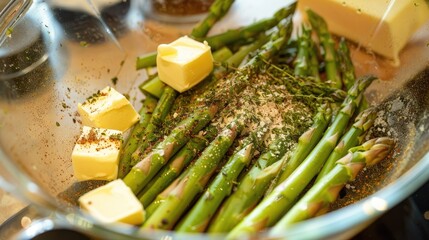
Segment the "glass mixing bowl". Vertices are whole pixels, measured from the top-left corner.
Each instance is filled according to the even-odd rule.
[[[107,85],[113,85],[113,79],[118,79],[115,87],[118,91],[129,95],[132,103],[138,109],[143,96],[136,87],[149,76],[147,72],[134,70],[136,56],[155,50],[158,44],[168,42],[190,31],[192,24],[168,24],[144,18],[140,1],[40,1],[10,1],[3,8],[0,17],[1,36],[0,61],[0,186],[28,202],[50,217],[33,223],[31,227],[19,236],[24,238],[43,230],[64,226],[102,239],[141,238],[167,239],[174,238],[181,239],[222,238],[222,236],[190,235],[177,235],[173,232],[161,231],[144,232],[121,224],[103,225],[83,213],[77,208],[65,204],[63,196],[71,190],[78,191],[71,164],[71,152],[81,127],[77,113],[77,103],[82,102],[93,93]],[[409,195],[429,179],[429,135],[428,131],[429,91],[428,49],[427,44],[429,25],[425,25],[410,41],[400,55],[401,65],[394,68],[370,54],[355,51],[357,73],[377,73],[384,79],[373,83],[366,93],[370,103],[386,106],[383,112],[384,126],[398,139],[396,151],[391,159],[365,172],[365,182],[359,181],[352,184],[364,191],[350,193],[338,201],[338,207],[345,206],[327,214],[295,225],[284,232],[281,238],[300,239],[325,238],[346,238],[351,237]],[[269,4],[258,1],[237,0],[228,14],[210,33],[216,33],[250,23],[257,19],[270,16],[277,9],[289,2],[279,0]]]

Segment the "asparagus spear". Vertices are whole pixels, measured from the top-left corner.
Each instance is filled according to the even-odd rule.
[[[289,39],[292,32],[293,23],[292,20],[293,9],[295,8],[294,4],[286,9],[289,15],[280,22],[277,27],[278,30],[271,35],[270,39],[267,43],[263,45],[257,55],[248,61],[243,67],[249,66],[256,65],[260,62],[265,62],[269,61],[272,57],[282,49]]]
[[[261,34],[253,43],[246,45],[242,47],[232,56],[225,61],[225,65],[228,67],[238,67],[249,54],[255,51],[264,45],[269,39],[268,35],[264,34]]]
[[[331,171],[334,167],[336,161],[344,156],[350,148],[360,144],[362,142],[366,132],[372,126],[376,116],[375,108],[370,108],[360,113],[356,118],[355,122],[350,129],[346,132],[337,145],[325,163],[322,169],[319,173],[316,182],[320,180]]]
[[[244,234],[249,234],[254,233],[272,225],[277,222],[284,213],[288,210],[299,195],[321,168],[338,141],[345,129],[348,123],[359,103],[362,97],[362,93],[366,88],[375,78],[371,76],[360,78],[348,92],[348,96],[344,101],[340,110],[330,127],[326,131],[323,137],[307,157],[289,177],[278,185],[269,195],[264,198],[262,202],[233,229],[228,236],[231,238],[236,238]]]
[[[308,17],[313,29],[315,30],[320,40],[324,55],[325,64],[327,80],[336,88],[341,89],[342,87],[342,82],[337,68],[337,59],[334,40],[333,40],[331,35],[328,30],[328,27],[324,19],[310,9],[305,12],[307,12]]]
[[[350,52],[350,51],[347,45],[345,38],[341,38],[338,49],[339,67],[342,74],[342,79],[344,86],[348,89],[352,87],[355,80],[355,73],[353,63],[351,59]]]
[[[178,182],[177,186],[173,189],[165,200],[146,221],[143,226],[143,228],[150,229],[171,229],[198,193],[202,192],[205,186],[210,179],[217,166],[233,142],[235,138],[242,128],[242,124],[237,121],[234,121],[229,124],[203,152],[184,178]]]
[[[370,166],[375,164],[386,157],[392,149],[394,143],[393,139],[382,137],[380,138],[372,139],[357,147],[351,148],[346,156],[337,161],[336,166],[307,192],[271,230],[270,234],[274,235],[283,233],[286,228],[294,223],[313,217],[317,214],[319,210],[324,208],[337,199],[339,192],[348,181],[353,181],[361,170],[366,166]]]
[[[187,214],[185,218],[181,221],[176,229],[179,232],[203,232],[206,228],[211,218],[225,197],[226,197],[232,192],[232,188],[235,180],[238,176],[243,168],[249,163],[253,155],[254,149],[253,144],[248,144],[243,148],[231,157],[224,167],[198,201]]]
[[[133,167],[129,173],[125,176],[124,181],[129,188],[136,194],[143,188],[169,159],[184,145],[190,140],[191,136],[198,133],[203,127],[207,125],[217,112],[218,108],[216,104],[203,109],[198,110],[188,118],[184,120],[162,141],[144,158]]]
[[[232,43],[238,40],[243,39],[249,38],[255,36],[260,33],[272,28],[277,25],[280,21],[294,13],[296,7],[296,3],[294,3],[289,6],[281,9],[276,12],[272,18],[263,19],[244,27],[227,31],[221,34],[212,36],[205,39],[209,45],[213,49],[218,49],[224,46]]]
[[[329,101],[340,102],[344,100],[347,94],[343,90],[330,87],[325,84],[312,81],[309,81],[308,78],[304,78],[299,76],[295,76],[287,67],[283,69],[275,65],[271,65],[268,72],[267,70],[267,75],[282,82],[287,87],[288,91],[296,97],[302,97],[302,101],[312,101],[308,104],[313,105],[314,99],[318,100]],[[277,77],[280,76],[281,78]]]
[[[143,205],[145,208],[145,218],[148,219],[156,210],[165,200],[173,189],[178,185],[179,181],[180,181],[188,174],[189,170],[189,168],[188,168],[177,178],[165,189],[159,194],[157,196],[155,200],[149,205],[147,207]]]
[[[244,168],[244,167],[248,165],[254,154],[255,150],[259,149],[261,144],[262,138],[266,132],[267,128],[262,128],[250,134],[243,142],[241,149],[231,156],[227,163],[223,167],[216,177],[207,189],[202,195],[198,201],[179,224],[175,229],[179,232],[201,232],[205,230],[210,220],[224,199],[231,194],[233,187],[235,184],[236,180]]]
[[[310,39],[311,43],[309,51],[309,67],[308,72],[309,76],[313,77],[314,78],[316,82],[321,82],[321,80],[319,72],[319,62],[317,53],[316,46],[312,40],[313,39]]]
[[[160,98],[162,95],[164,88],[167,85],[161,81],[158,76],[157,74],[156,77],[153,78],[146,81],[139,85],[139,87],[140,91],[146,95],[150,95],[156,98]]]
[[[142,135],[143,136],[136,151],[131,155],[131,163],[128,169],[135,165],[139,161],[140,161],[143,156],[144,152],[159,136],[157,133],[165,118],[169,112],[174,101],[178,93],[172,88],[168,86],[166,86],[163,91],[162,95],[157,104],[155,108],[151,118],[147,126]]]
[[[309,74],[310,62],[310,54],[309,50],[311,50],[311,39],[310,41],[311,35],[311,29],[306,27],[305,25],[302,25],[301,31],[301,35],[298,38],[298,52],[296,58],[294,62],[294,74],[298,76],[308,76]]]
[[[195,156],[207,146],[209,142],[213,140],[213,139],[217,133],[217,128],[209,126],[206,131],[200,133],[189,141],[171,160],[168,165],[164,166],[163,168],[141,192],[139,199],[143,206],[148,206],[156,197],[156,196],[172,183],[188,164],[193,160]]]
[[[234,53],[227,47],[222,47],[222,48],[212,53],[213,59],[216,62],[221,63],[225,61],[231,57]]]
[[[286,163],[282,173],[278,179],[277,183],[280,183],[287,179],[290,175],[301,163],[318,143],[329,123],[331,121],[332,113],[330,106],[328,104],[324,104],[319,107],[318,113],[315,115],[313,125],[303,134],[301,136],[298,141],[298,144],[295,149],[290,158]],[[287,158],[287,155],[283,156]]]
[[[205,37],[214,24],[226,14],[231,6],[233,4],[234,0],[217,0],[210,6],[209,10],[208,15],[200,22],[194,27],[191,33],[191,37],[192,36],[195,38],[201,38]]]
[[[138,124],[134,127],[124,147],[121,152],[121,155],[119,163],[118,172],[118,178],[122,178],[129,172],[131,164],[131,154],[138,148],[138,144],[143,134],[144,130],[148,124],[155,108],[157,104],[157,100],[150,96],[146,96],[145,100],[143,101],[143,105],[140,111],[140,120]]]
[[[152,67],[156,66],[156,60],[157,56],[156,52],[150,52],[152,53],[148,53],[141,56],[138,56],[136,62],[136,70],[144,69],[145,68]]]
[[[226,232],[234,228],[245,215],[255,207],[258,202],[263,196],[267,187],[270,183],[277,175],[283,166],[284,162],[279,160],[286,153],[287,149],[286,145],[289,140],[285,137],[279,137],[269,145],[269,149],[259,157],[254,165],[241,181],[236,190],[222,205],[218,213],[214,218],[209,227],[208,232],[215,233]]]

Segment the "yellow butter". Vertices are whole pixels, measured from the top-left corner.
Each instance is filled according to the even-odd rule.
[[[72,164],[75,176],[79,181],[95,179],[100,180],[113,180],[117,178],[119,155],[122,143],[122,132],[117,130],[102,129],[83,126],[81,135],[74,146],[72,154]]]
[[[298,0],[298,9],[305,15],[304,11],[308,8],[310,8],[321,16],[327,21],[330,31],[338,35],[343,36],[381,55],[394,60],[397,64],[399,61],[399,54],[401,50],[418,28],[422,26],[429,18],[429,8],[427,3],[423,0],[414,0],[412,1],[404,0],[319,0]]]
[[[157,65],[158,75],[161,81],[162,81],[179,92],[184,92],[202,81],[205,77],[209,75],[213,68],[213,60],[210,48],[206,43],[202,43],[185,36],[180,38],[169,44],[162,44],[158,46]]]
[[[120,179],[118,179],[98,188],[95,189],[81,196],[79,200],[80,207],[86,211],[96,219],[104,223],[110,223],[119,222],[136,225],[141,224],[144,220],[145,215],[142,204],[140,202],[125,183]]]
[[[78,103],[78,111],[81,117],[83,125],[87,126],[125,131],[139,120],[139,115],[127,99],[121,94],[111,87],[107,87],[102,90],[94,94],[83,103]]]

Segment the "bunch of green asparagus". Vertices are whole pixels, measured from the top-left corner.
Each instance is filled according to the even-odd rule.
[[[339,42],[331,36],[324,20],[309,9],[307,13],[309,22],[302,25],[296,39],[291,38],[293,26],[292,17],[295,11],[295,4],[278,10],[272,18],[260,20],[248,26],[230,30],[222,34],[206,37],[211,27],[224,16],[234,0],[215,0],[206,18],[193,29],[191,35],[194,39],[207,41],[211,47],[216,64],[212,74],[192,89],[180,94],[153,76],[140,86],[146,97],[143,102],[140,122],[135,125],[121,153],[119,175],[141,201],[146,211],[146,219],[141,228],[146,229],[164,229],[185,232],[227,233],[228,239],[267,230],[275,237],[291,224],[313,217],[329,208],[329,204],[336,200],[339,191],[348,181],[352,181],[363,167],[372,165],[388,155],[394,144],[393,139],[385,138],[368,139],[367,133],[376,118],[376,108],[363,108],[365,90],[376,77],[367,76],[356,79],[347,43],[343,38]],[[155,66],[156,54],[148,54],[137,59],[137,70]],[[292,61],[284,61],[286,55]]]

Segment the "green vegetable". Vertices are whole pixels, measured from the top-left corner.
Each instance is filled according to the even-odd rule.
[[[146,96],[141,109],[139,113],[140,115],[140,121],[135,125],[122,150],[121,151],[120,159],[118,169],[118,177],[123,178],[129,171],[131,167],[131,154],[138,148],[138,144],[140,140],[145,129],[149,122],[153,112],[157,104],[157,101],[154,97]]]
[[[348,92],[348,96],[344,101],[340,110],[333,122],[327,130],[320,141],[306,158],[285,181],[281,182],[273,191],[260,202],[254,210],[248,215],[232,230],[228,236],[230,238],[236,238],[243,235],[255,233],[261,230],[274,225],[293,204],[304,189],[321,168],[343,133],[349,122],[362,97],[362,93],[366,88],[375,78],[373,77],[366,77],[358,80],[352,88]]]
[[[232,144],[235,138],[242,128],[241,123],[234,121],[225,128],[216,138],[203,152],[192,167],[190,168],[188,173],[179,181],[175,187],[145,222],[142,228],[151,229],[171,229],[188,207],[197,194],[203,191],[211,176],[229,148]]]
[[[310,9],[306,10],[310,22],[313,28],[316,32],[322,45],[324,56],[326,73],[327,79],[333,87],[340,89],[342,88],[342,82],[339,73],[337,63],[337,59],[335,47],[335,43],[329,31],[328,32],[328,27],[324,19]]]
[[[169,186],[180,174],[189,164],[200,151],[202,151],[215,136],[217,133],[217,128],[208,126],[207,130],[201,132],[190,140],[170,161],[168,165],[164,166],[163,168],[141,192],[139,199],[143,206],[149,206],[159,193]]]
[[[346,183],[354,180],[359,172],[366,166],[370,166],[375,164],[386,157],[392,149],[394,142],[391,138],[380,138],[372,139],[357,147],[351,148],[346,156],[337,161],[337,163],[334,168],[309,190],[270,231],[270,234],[274,236],[279,235],[284,232],[286,228],[294,223],[313,217],[322,209],[326,207],[337,199],[339,192]]]

